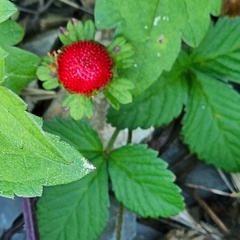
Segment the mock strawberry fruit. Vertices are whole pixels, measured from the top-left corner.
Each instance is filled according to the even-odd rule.
[[[113,66],[113,62],[110,56],[105,47],[98,43],[93,41],[86,40],[73,43],[65,47],[60,54],[57,59],[57,65],[58,79],[64,86],[67,90],[73,93],[78,93],[86,95],[90,95],[95,91],[99,90],[106,86],[111,80],[113,76],[112,70]]]

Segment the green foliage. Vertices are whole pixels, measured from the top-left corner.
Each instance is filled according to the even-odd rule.
[[[42,197],[38,203],[38,220],[41,239],[63,239],[67,240],[84,239],[95,239],[104,228],[108,219],[108,209],[109,204],[108,191],[108,177],[106,167],[106,161],[102,156],[102,144],[97,134],[86,121],[74,121],[71,119],[56,119],[52,122],[45,122],[44,129],[50,132],[58,135],[64,140],[72,145],[78,150],[96,166],[97,170],[85,177],[80,181],[75,182],[71,184],[56,187],[46,188]],[[51,221],[52,217],[57,221]]]
[[[128,128],[133,130],[138,127],[144,128],[148,128],[151,126],[157,127],[166,124],[170,122],[179,115],[187,98],[187,82],[183,73],[184,69],[189,62],[187,55],[183,52],[182,52],[170,72],[164,72],[158,80],[154,83],[142,94],[138,96],[133,99],[133,103],[121,106],[120,111],[117,111],[112,108],[109,109],[108,114],[108,121],[114,126],[120,129]]]
[[[76,148],[96,166],[97,170],[78,181],[67,185],[46,188],[42,197],[38,203],[38,220],[40,232],[42,239],[66,239],[64,240],[77,239],[81,240],[90,239],[96,239],[105,226],[108,219],[108,209],[109,204],[108,189],[108,174],[110,177],[114,191],[117,197],[125,206],[143,216],[148,216],[152,217],[163,216],[165,217],[176,214],[183,209],[183,200],[179,193],[179,188],[173,184],[174,178],[173,174],[166,169],[167,165],[164,161],[156,157],[158,152],[147,149],[145,145],[127,146],[111,151],[109,154],[104,151],[100,140],[96,133],[86,121],[75,121],[71,119],[56,119],[52,122],[45,122],[44,129],[50,132],[58,135],[64,140]],[[53,218],[57,219],[54,221],[50,220]]]
[[[142,94],[133,99],[133,103],[121,107],[118,112],[112,109],[108,113],[108,120],[112,125],[122,129],[127,128],[134,129],[138,127],[147,128],[151,126],[158,127],[167,124],[180,114],[184,103],[186,115],[183,120],[183,127],[182,132],[183,138],[193,152],[197,153],[200,158],[219,167],[229,171],[240,171],[239,153],[240,143],[237,139],[240,134],[239,121],[240,123],[239,105],[240,95],[231,88],[227,82],[233,81],[239,84],[240,74],[239,69],[240,53],[239,44],[240,18],[232,20],[224,18],[219,20],[215,26],[210,26],[208,33],[198,47],[189,51],[189,55],[186,53],[181,53],[170,72],[164,72],[159,79]],[[226,165],[226,158],[228,161]]]
[[[0,113],[0,120],[1,124],[0,135],[0,139],[2,150],[0,154],[0,174],[1,178],[0,185],[0,195],[4,196],[11,197],[15,194],[19,196],[31,197],[41,195],[42,191],[42,185],[53,185],[67,183],[79,179],[91,171],[91,166],[87,164],[86,160],[73,148],[64,142],[60,142],[57,137],[43,132],[39,120],[36,120],[33,116],[26,112],[26,104],[17,96],[9,90],[5,89],[4,87],[0,87],[0,96],[1,100]]]
[[[191,91],[189,94],[189,99],[186,106],[186,114],[183,120],[183,127],[182,132],[185,142],[189,144],[191,150],[199,155],[200,159],[204,159],[209,163],[213,163],[219,167],[229,171],[240,171],[240,163],[239,159],[240,153],[240,143],[239,139],[240,129],[240,113],[239,109],[240,95],[236,92],[228,85],[212,78],[199,72],[195,72],[195,77],[191,84]]]
[[[112,181],[113,189],[118,200],[124,204],[128,208],[144,217],[159,217],[157,216],[167,217],[177,214],[184,209],[182,198],[179,194],[180,190],[177,186],[173,184],[174,178],[173,174],[166,169],[167,163],[157,157],[157,152],[147,149],[146,145],[127,145],[123,147],[115,150],[110,153],[109,170],[110,176]]]
[[[5,51],[9,53],[8,57],[6,59],[6,69],[7,77],[2,85],[9,88],[15,92],[19,94],[23,87],[32,81],[36,76],[36,70],[38,65],[40,61],[39,57],[31,53],[18,48],[11,46],[17,44],[22,40],[24,33],[23,29],[15,22],[9,20],[0,24],[0,47],[4,49]]]
[[[240,17],[233,20],[226,17],[223,19],[219,19],[215,26],[211,25],[207,34],[205,38],[197,48],[193,49],[191,55],[191,59],[193,63],[195,68],[207,74],[225,81],[233,81],[240,84],[240,67],[239,69],[240,55],[239,45],[240,43],[239,37],[240,25]]]
[[[13,4],[7,0],[3,1],[0,1],[0,23],[5,21],[14,14],[17,10],[17,9],[14,4]]]
[[[70,184],[59,186],[46,188],[44,192],[43,197],[39,200],[37,205],[38,209],[37,215],[40,234],[41,239],[75,240],[92,240],[97,238],[99,234],[104,228],[108,219],[108,209],[109,204],[107,183],[108,179],[106,168],[106,161],[100,157],[96,157],[92,162],[97,168],[97,170],[83,178],[81,181],[77,181]]]
[[[152,0],[150,5],[148,1],[122,0],[124,1],[112,0],[108,1],[102,0],[97,0],[95,8],[95,16],[96,26],[101,29],[110,28],[116,28],[116,35],[124,36],[136,50],[134,57],[135,67],[124,70],[123,77],[130,78],[136,86],[135,95],[140,94],[155,81],[158,79],[163,70],[170,70],[179,53],[181,46],[181,37],[189,46],[196,47],[200,42],[208,29],[210,18],[209,14],[218,14],[221,6],[221,0],[210,1],[204,0],[200,2],[196,2],[187,0],[181,1],[176,0],[172,1],[166,0],[161,1],[157,0]]]

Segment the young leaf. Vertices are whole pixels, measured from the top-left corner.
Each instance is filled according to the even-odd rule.
[[[40,196],[42,192],[42,185],[54,185],[68,183],[79,179],[91,171],[92,166],[88,164],[84,158],[73,148],[64,142],[60,142],[57,137],[43,132],[37,121],[31,115],[26,112],[26,105],[19,97],[3,87],[0,87],[0,97],[1,101],[0,110],[0,139],[2,151],[0,153],[0,195],[12,198],[14,194],[26,197]]]
[[[6,65],[7,77],[3,84],[4,86],[9,88],[13,91],[19,94],[20,92],[23,88],[25,86],[29,83],[36,78],[36,72],[38,65],[40,62],[40,58],[36,55],[32,53],[23,50],[19,48],[13,47],[5,47],[5,49],[9,54],[9,55],[6,60]]]
[[[86,240],[92,240],[97,238],[103,230],[108,219],[108,208],[109,204],[108,191],[108,177],[106,169],[106,161],[99,157],[93,162],[97,169],[97,170],[78,181],[67,185],[58,186],[46,188],[42,197],[38,202],[37,207],[37,215],[39,231],[41,239],[47,239]]]
[[[60,138],[64,141],[68,142],[76,149],[86,158],[88,159],[92,159],[96,156],[102,153],[102,144],[100,139],[97,133],[86,120],[76,121],[71,118],[66,119],[58,118],[57,118],[52,121],[45,121],[43,127],[44,130],[53,134],[60,136]]]
[[[172,1],[166,0],[153,0],[150,5],[148,1],[122,0],[124,1],[113,0],[109,1],[101,0],[97,0],[95,8],[95,16],[96,26],[101,29],[110,28],[116,28],[116,35],[121,35],[125,37],[136,50],[134,57],[135,67],[124,70],[122,76],[133,80],[136,86],[135,95],[142,93],[146,89],[155,81],[157,80],[163,70],[170,70],[181,48],[181,37],[190,46],[195,47],[199,44],[208,29],[210,18],[210,13],[217,14],[220,12],[221,4],[221,0],[210,1],[206,0],[199,2],[185,0],[181,1],[177,0]]]
[[[213,163],[218,167],[233,172],[240,171],[240,163],[239,159],[240,153],[240,143],[239,139],[240,131],[240,110],[239,106],[240,98],[239,94],[233,90],[230,86],[211,77],[196,71],[194,79],[192,79],[190,96],[186,106],[186,114],[183,120],[183,124],[182,133],[184,141],[189,145],[190,149],[198,154],[199,158],[204,160],[208,163]]]
[[[112,108],[110,108],[107,114],[107,120],[114,126],[120,129],[128,128],[133,130],[138,127],[144,128],[145,129],[151,126],[158,127],[164,124],[168,124],[170,122],[181,113],[184,103],[187,97],[187,90],[188,88],[183,71],[184,71],[189,63],[188,56],[182,52],[170,72],[164,72],[158,80],[154,83],[142,94],[134,98],[133,102],[129,104],[121,106],[118,112]]]
[[[39,57],[34,54],[12,46],[20,42],[23,38],[24,32],[21,26],[15,22],[8,20],[0,25],[0,45],[3,49],[9,53],[8,57],[6,59],[6,69],[7,77],[4,82],[4,86],[9,88],[15,92],[19,94],[23,87],[33,80],[36,76],[36,70],[38,65],[40,61]]]
[[[1,23],[6,20],[10,17],[16,12],[17,12],[17,9],[14,4],[10,2],[7,0],[5,1],[0,1],[0,23]]]
[[[198,47],[192,51],[191,57],[193,62],[195,63],[195,67],[199,70],[226,81],[232,81],[240,83],[240,47],[239,49],[240,43],[239,33],[240,31],[240,18],[230,19],[226,17],[222,19],[220,18],[216,24],[216,25],[210,27],[209,30],[204,39]]]
[[[184,209],[183,199],[180,194],[180,190],[177,186],[173,184],[174,178],[173,174],[168,170],[166,169],[167,163],[157,157],[157,152],[147,149],[146,145],[128,145],[112,151],[109,157],[109,171],[113,187],[113,189],[118,200],[131,210],[145,217],[168,217],[177,214]]]
[[[0,33],[1,31],[0,38],[0,46],[4,47],[6,46],[10,46],[18,44],[22,39],[24,35],[24,31],[22,27],[17,23],[13,21],[9,20],[0,24]]]

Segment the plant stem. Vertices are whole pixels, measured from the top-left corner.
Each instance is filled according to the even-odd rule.
[[[120,202],[119,205],[119,209],[116,226],[116,240],[121,240],[122,228],[123,223],[124,207]]]
[[[33,209],[33,203],[30,198],[23,198],[22,200],[23,212],[24,222],[26,230],[26,239],[29,240],[36,240],[38,239],[36,231],[36,222]]]
[[[110,139],[109,140],[109,141],[105,149],[105,150],[107,153],[111,150],[118,135],[120,131],[121,130],[116,128],[113,133]]]

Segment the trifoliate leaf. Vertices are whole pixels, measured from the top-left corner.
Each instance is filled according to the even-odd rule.
[[[71,94],[69,93],[67,97],[64,99],[63,104],[65,106],[69,106],[70,110],[70,114],[73,119],[77,120],[81,119],[84,115],[88,117],[89,118],[92,116],[93,112],[93,105],[92,101],[90,97],[78,94]]]
[[[240,143],[239,139],[240,133],[240,107],[239,109],[240,98],[239,94],[233,90],[230,86],[211,77],[196,71],[195,76],[191,82],[191,89],[189,98],[187,102],[186,110],[186,114],[183,120],[183,124],[182,133],[184,141],[189,145],[190,149],[198,155],[200,159],[204,160],[208,163],[214,164],[218,167],[233,172],[240,171],[240,163],[239,159],[240,153]]]
[[[6,20],[10,17],[16,12],[17,12],[17,9],[14,4],[7,0],[3,1],[0,1],[0,23],[1,23]]]
[[[97,28],[103,29],[110,28],[116,28],[116,35],[120,35],[125,37],[135,50],[134,58],[135,66],[122,71],[123,77],[133,79],[136,88],[134,93],[137,95],[141,93],[151,85],[155,81],[158,79],[163,70],[170,70],[181,48],[181,38],[190,46],[195,47],[200,43],[208,29],[210,21],[210,13],[217,15],[220,11],[222,0],[216,0],[213,1],[205,0],[198,2],[186,0],[181,1],[177,0],[172,1],[166,0],[153,0],[150,5],[148,1],[122,0],[124,1],[113,0],[109,1],[101,0],[97,0],[95,7],[95,20]]]
[[[158,127],[165,124],[169,123],[181,113],[183,105],[186,100],[187,96],[187,92],[188,86],[184,75],[184,71],[189,63],[188,56],[182,52],[177,61],[170,72],[164,72],[160,78],[150,87],[142,94],[134,98],[132,103],[123,106],[117,111],[112,108],[109,109],[107,116],[108,121],[114,126],[120,129],[128,128],[133,130],[138,127],[144,128],[145,129],[151,126]]]
[[[88,159],[92,159],[93,158],[97,155],[101,154],[102,150],[102,144],[100,139],[96,131],[92,129],[90,125],[86,120],[76,121],[71,118],[65,119],[61,118],[57,118],[52,121],[45,121],[44,124],[43,128],[44,130],[57,135],[63,140],[70,143],[73,147],[79,151],[82,155]]]
[[[167,163],[157,157],[157,152],[147,149],[146,145],[128,145],[110,152],[109,171],[112,183],[113,189],[118,200],[131,210],[145,217],[159,217],[157,216],[168,217],[177,214],[184,209],[183,199],[180,193],[180,189],[173,183],[174,177],[170,171],[166,169]]]
[[[194,49],[191,55],[192,60],[194,63],[196,68],[200,70],[217,78],[227,81],[232,81],[240,83],[240,44],[240,39],[239,35],[240,29],[240,18],[230,19],[226,17],[222,19],[219,19],[215,26],[211,25],[207,34],[204,39],[201,43],[198,48]]]
[[[42,186],[62,184],[77,180],[89,173],[93,168],[76,150],[66,143],[62,142],[55,136],[43,132],[39,124],[39,120],[36,122],[32,115],[26,112],[26,104],[16,95],[3,87],[0,87],[0,96],[1,100],[0,111],[0,139],[2,151],[0,153],[0,195],[8,197],[13,197],[14,193],[19,196],[29,197],[40,196],[42,192]]]

